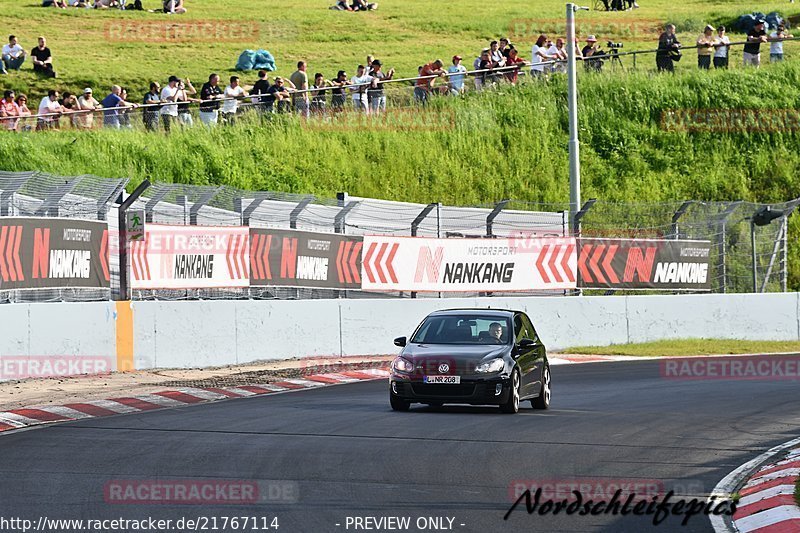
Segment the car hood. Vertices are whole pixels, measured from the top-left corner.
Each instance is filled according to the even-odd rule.
[[[511,349],[511,345],[446,345],[424,344],[410,344],[403,349],[401,356],[411,361],[415,367],[415,374],[430,375],[444,374],[451,375],[468,375],[473,374],[475,368],[482,360],[497,357],[501,357],[509,353]],[[444,372],[440,371],[440,365],[447,364],[449,369]]]

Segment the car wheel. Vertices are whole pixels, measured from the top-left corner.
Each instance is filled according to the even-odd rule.
[[[551,379],[549,366],[545,366],[543,376],[542,391],[538,397],[531,400],[532,407],[535,409],[548,409],[550,405],[551,395]]]
[[[390,392],[390,402],[391,408],[395,411],[408,411],[410,407],[410,402],[400,399]]]
[[[518,413],[520,400],[520,378],[518,370],[514,369],[511,380],[511,389],[508,400],[499,406],[502,412],[510,414]]]

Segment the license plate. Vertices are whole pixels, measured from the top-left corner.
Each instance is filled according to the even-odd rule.
[[[455,376],[438,375],[434,376],[424,376],[423,379],[424,383],[435,384],[460,384],[460,376]]]

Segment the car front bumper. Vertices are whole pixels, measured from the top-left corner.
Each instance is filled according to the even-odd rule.
[[[481,377],[461,377],[461,383],[456,385],[444,384],[432,384],[424,383],[421,377],[411,377],[393,373],[390,377],[390,394],[405,401],[421,403],[461,403],[477,405],[497,405],[507,402],[511,391],[511,378],[496,374],[491,376]]]

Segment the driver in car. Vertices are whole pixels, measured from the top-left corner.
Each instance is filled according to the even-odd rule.
[[[492,322],[489,327],[489,337],[491,341],[498,344],[502,344],[503,342],[502,338],[503,334],[503,329],[501,324],[497,322]]]

